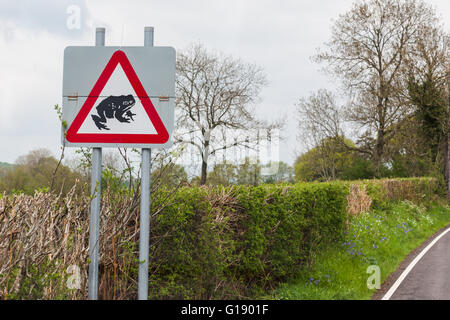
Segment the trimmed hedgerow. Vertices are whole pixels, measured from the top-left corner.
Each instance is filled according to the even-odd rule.
[[[348,203],[350,186],[354,184],[364,185],[375,207],[391,201],[406,199],[416,201],[431,200],[437,191],[436,179],[418,178],[417,179],[371,180],[354,182],[306,183],[291,185],[274,185],[197,188],[187,187],[179,190],[169,205],[157,215],[153,223],[154,242],[163,241],[151,253],[152,268],[151,281],[153,298],[183,298],[198,299],[249,297],[258,290],[262,291],[278,283],[295,277],[304,266],[311,265],[320,249],[342,240],[346,228]],[[167,235],[162,241],[156,237]]]
[[[237,269],[244,280],[261,284],[284,279],[293,275],[298,271],[300,266],[308,263],[312,251],[320,245],[334,241],[344,228],[345,216],[345,197],[347,190],[339,184],[323,184],[300,184],[292,186],[279,186],[267,185],[256,187],[240,187],[236,189],[236,196],[242,208],[241,217],[241,225],[245,230],[238,244],[237,251],[241,258]]]
[[[347,189],[344,184],[301,184],[290,186],[265,185],[256,187],[247,186],[207,188],[185,188],[178,191],[169,205],[155,217],[153,234],[158,235],[170,234],[152,255],[155,268],[151,278],[159,290],[154,293],[156,298],[207,298],[237,296],[247,293],[253,288],[263,288],[278,281],[282,281],[296,274],[302,266],[310,262],[315,250],[322,244],[334,241],[342,232],[344,227]]]
[[[345,195],[349,192],[344,185],[336,183],[321,183],[278,186],[274,185],[204,188],[183,188],[174,195],[170,203],[155,217],[152,230],[153,237],[152,243],[162,243],[154,246],[151,255],[151,284],[156,290],[151,290],[154,298],[216,298],[248,294],[254,288],[262,288],[295,275],[301,267],[311,261],[311,256],[318,247],[334,241],[342,234],[345,225],[346,207]]]
[[[408,199],[414,202],[430,201],[439,193],[438,183],[434,178],[413,179],[375,180],[348,182],[284,184],[278,185],[212,187],[185,187],[178,189],[161,189],[152,194],[151,238],[149,264],[149,291],[151,299],[234,299],[251,298],[267,289],[296,277],[305,267],[314,264],[315,258],[322,250],[341,241],[348,226],[348,212],[356,215],[370,207],[381,207],[391,201]],[[87,297],[88,246],[89,198],[70,194],[64,198],[47,193],[37,193],[33,196],[21,195],[5,196],[0,201],[0,271],[0,297],[6,292],[8,298],[22,298],[44,299],[65,298],[78,299]],[[100,253],[99,297],[106,299],[135,299],[138,261],[139,209],[135,199],[112,193],[103,195]],[[79,290],[60,288],[69,277],[65,271],[69,265],[77,265],[84,276]],[[40,252],[46,252],[46,259],[56,262],[44,268],[35,268],[42,264]],[[30,222],[35,228],[36,241],[30,244],[29,229]],[[43,282],[39,279],[50,279],[48,275],[56,275],[59,279]],[[41,241],[45,234],[50,234],[49,241]],[[20,250],[23,246],[29,248],[26,255]],[[10,232],[13,225],[15,234]]]

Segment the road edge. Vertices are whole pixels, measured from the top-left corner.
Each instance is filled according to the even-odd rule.
[[[371,296],[370,300],[382,300],[382,299],[403,273],[417,256],[432,242],[443,233],[450,227],[450,223],[440,229],[428,238],[422,242],[420,246],[411,251],[400,264],[395,271],[390,274],[386,279],[378,290]]]

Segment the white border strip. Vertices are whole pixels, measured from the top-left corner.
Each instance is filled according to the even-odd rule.
[[[434,244],[448,232],[450,231],[450,227],[449,227],[437,237],[413,260],[403,272],[393,285],[391,287],[381,300],[389,300],[406,277],[409,273],[420,260],[431,248]]]

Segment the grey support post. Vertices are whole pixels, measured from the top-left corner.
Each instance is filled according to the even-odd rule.
[[[151,148],[142,148],[141,192],[140,213],[140,230],[139,253],[139,263],[138,286],[138,300],[148,300],[148,270],[149,248],[150,224],[150,191],[151,169]],[[153,27],[145,27],[144,32],[144,46],[153,46],[153,37],[154,31]]]
[[[89,263],[88,296],[89,300],[98,300],[98,281],[99,247],[99,236],[100,214],[101,188],[102,156],[102,148],[93,148],[92,151],[91,174],[91,195],[92,197],[90,211],[90,226],[89,249],[90,265]],[[105,28],[96,28],[96,37],[95,46],[105,46]]]

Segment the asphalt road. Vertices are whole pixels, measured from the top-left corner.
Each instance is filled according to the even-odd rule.
[[[390,300],[450,300],[450,232],[447,232],[444,236],[437,241],[412,269],[391,297]]]

